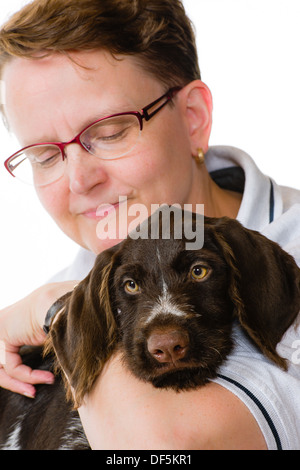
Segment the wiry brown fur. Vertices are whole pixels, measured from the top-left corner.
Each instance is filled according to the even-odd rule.
[[[151,381],[155,386],[182,389],[204,384],[208,379],[216,376],[218,368],[232,349],[231,329],[234,319],[238,320],[241,326],[260,350],[271,360],[281,367],[286,369],[286,361],[278,355],[275,348],[285,331],[295,320],[300,309],[300,271],[293,258],[277,245],[260,234],[246,229],[236,221],[227,218],[217,219],[205,218],[204,235],[204,247],[200,250],[185,252],[185,240],[174,240],[171,232],[170,240],[133,240],[129,238],[98,256],[94,267],[89,275],[76,288],[67,301],[65,309],[53,323],[48,344],[55,350],[60,366],[68,378],[67,385],[76,407],[82,403],[84,395],[91,390],[105,363],[118,345],[124,353],[124,360],[132,372],[141,379]],[[175,368],[164,373],[163,366],[152,358],[147,348],[147,339],[156,328],[164,330],[176,329],[186,331],[189,337],[189,348],[184,362],[178,361]],[[168,294],[172,300],[186,315],[179,318],[164,311],[148,324],[147,320],[162,294],[162,277],[168,286]],[[188,271],[195,260],[204,261],[212,272],[205,282],[199,283],[191,282]],[[141,286],[140,295],[128,295],[124,289],[125,278],[135,279]],[[158,249],[161,254],[159,263],[155,254]]]
[[[253,342],[267,357],[280,367],[286,368],[286,361],[276,352],[276,346],[286,330],[295,320],[300,309],[300,270],[293,259],[276,244],[256,232],[246,229],[236,221],[227,218],[217,219],[205,218],[203,249],[186,251],[184,238],[180,240],[174,238],[174,225],[171,224],[170,239],[127,240],[99,255],[91,272],[74,290],[61,298],[54,306],[58,312],[52,321],[46,348],[47,357],[42,361],[39,349],[33,348],[24,357],[24,362],[33,368],[52,368],[52,354],[56,355],[57,370],[63,374],[71,403],[64,400],[65,392],[59,376],[53,386],[45,385],[37,386],[37,395],[35,401],[0,388],[0,449],[10,446],[12,434],[16,436],[16,449],[89,449],[76,409],[82,402],[85,395],[90,392],[105,363],[117,348],[122,351],[126,366],[142,380],[151,382],[155,387],[169,387],[179,391],[203,385],[217,374],[218,369],[233,348],[232,325],[236,319]],[[188,342],[184,356],[169,363],[159,362],[151,352],[150,337],[160,332],[172,335],[174,331]],[[191,268],[196,263],[206,265],[209,273],[200,283],[191,279]],[[135,280],[139,286],[138,294],[128,294],[125,288],[127,279]]]
[[[53,351],[53,344],[58,363],[55,369],[63,369],[67,390],[67,398],[74,400],[74,406],[78,407],[82,401],[84,395],[90,391],[105,362],[113,352],[117,337],[116,323],[110,307],[108,289],[110,272],[112,263],[106,253],[97,259],[94,269],[89,274],[74,290],[66,302],[65,309],[60,313],[55,321],[45,347],[46,353]]]
[[[271,360],[283,369],[287,369],[287,362],[275,350],[284,333],[295,319],[300,310],[300,271],[292,256],[283,251],[279,245],[269,240],[257,231],[247,230],[235,221],[233,222],[228,219],[220,219],[219,223],[222,231],[222,240],[223,254],[228,262],[232,263],[231,276],[235,277],[231,285],[231,295],[236,308],[235,314],[242,327],[262,352]]]

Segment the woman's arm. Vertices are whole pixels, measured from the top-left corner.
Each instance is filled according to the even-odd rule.
[[[233,394],[218,384],[212,383],[196,390],[177,393],[173,391],[156,389],[150,384],[137,380],[123,365],[119,355],[115,355],[107,365],[92,391],[86,398],[84,404],[79,411],[86,434],[93,449],[167,449],[171,450],[216,449],[266,449],[265,441],[258,425],[246,406]]]
[[[97,381],[93,390],[86,398],[84,404],[79,410],[83,425],[92,448],[97,449],[180,449],[184,450],[201,449],[266,449],[265,442],[257,423],[245,405],[234,395],[219,385],[212,383],[193,391],[176,393],[170,390],[160,390],[147,383],[139,381],[128,372],[120,359],[120,355],[116,354],[107,365]],[[18,349],[24,344],[35,345],[43,344],[45,335],[42,329],[47,311],[55,300],[72,289],[77,282],[55,283],[43,286],[22,300],[0,312],[0,340],[5,346],[5,363],[0,369],[0,386],[22,394],[34,397],[35,393],[34,383],[51,383],[54,377],[51,372],[31,369],[22,364]]]
[[[33,397],[35,396],[35,389],[34,384],[41,383],[53,383],[54,377],[51,372],[39,370],[33,370],[23,364],[19,354],[19,350],[22,345],[39,345],[43,344],[46,336],[43,329],[46,313],[54,301],[64,294],[73,289],[77,281],[66,281],[68,282],[53,283],[42,286],[20,301],[0,311],[0,324],[1,360],[4,355],[4,364],[0,364],[0,387],[6,388],[14,392]]]

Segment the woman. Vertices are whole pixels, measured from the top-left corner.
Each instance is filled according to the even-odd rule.
[[[101,239],[97,229],[105,214],[97,209],[102,205],[112,204],[117,215],[121,210],[119,196],[126,197],[128,209],[138,203],[150,210],[152,204],[204,204],[206,216],[237,218],[247,227],[258,230],[279,242],[300,261],[300,192],[278,187],[273,181],[261,174],[249,156],[233,148],[209,148],[212,108],[210,91],[200,78],[192,29],[179,0],[116,1],[92,0],[36,0],[9,21],[0,32],[1,74],[6,90],[4,114],[11,129],[17,136],[23,149],[6,161],[7,169],[14,175],[27,179],[26,163],[31,161],[36,192],[45,208],[65,234],[77,242],[83,249],[72,267],[53,283],[36,290],[25,299],[3,310],[0,317],[0,339],[6,347],[6,362],[0,370],[0,386],[34,398],[34,384],[42,382],[51,383],[54,379],[50,372],[31,370],[22,365],[18,352],[21,344],[42,344],[45,338],[42,328],[46,311],[53,301],[74,286],[91,267],[96,254],[116,243],[120,239]],[[79,410],[87,436],[93,448],[206,449],[247,449],[300,448],[300,403],[296,392],[300,374],[291,361],[289,374],[282,372],[265,360],[252,346],[237,327],[236,348],[221,372],[223,377],[198,390],[178,394],[156,389],[135,379],[123,366],[118,355],[114,356]],[[286,357],[291,359],[293,335],[284,342]],[[125,224],[117,227],[117,233],[126,233],[132,220],[128,217]]]

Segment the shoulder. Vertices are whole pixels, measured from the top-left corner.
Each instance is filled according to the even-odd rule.
[[[82,280],[89,273],[93,266],[95,262],[96,256],[93,252],[87,250],[81,247],[77,252],[75,257],[72,263],[64,269],[54,275],[50,278],[48,282],[59,282],[66,281],[71,279],[78,280]]]
[[[283,212],[284,212],[289,209],[293,206],[296,205],[300,205],[300,191],[299,189],[283,186],[279,186],[279,189],[282,196],[283,204]]]
[[[267,237],[280,244],[282,248],[291,254],[300,266],[300,190],[283,186],[280,186],[274,183],[275,205],[275,217],[273,222],[265,226],[261,232]]]

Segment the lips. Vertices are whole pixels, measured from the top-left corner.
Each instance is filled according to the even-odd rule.
[[[91,209],[86,211],[80,214],[82,214],[82,215],[88,218],[97,218],[97,216],[96,209]]]
[[[96,211],[96,216],[99,217],[103,217],[107,216],[112,212],[119,206],[119,202],[112,204],[102,204],[99,206],[98,207]]]
[[[109,204],[101,204],[96,207],[93,207],[86,210],[80,212],[80,216],[81,215],[90,219],[96,219],[98,220],[102,218],[107,216],[115,210],[116,210],[119,205],[119,202],[115,203]]]

